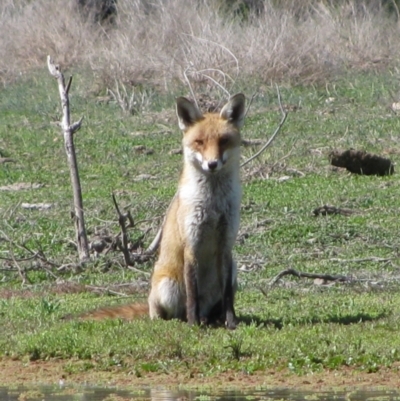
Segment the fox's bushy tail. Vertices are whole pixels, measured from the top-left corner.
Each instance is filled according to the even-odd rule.
[[[143,316],[149,316],[149,308],[148,304],[140,304],[136,303],[134,304],[130,304],[120,305],[108,307],[104,307],[87,312],[75,317],[76,319],[81,320],[97,320],[97,321],[109,319],[116,319],[131,320],[139,318]],[[69,314],[62,319],[69,320],[75,318]]]

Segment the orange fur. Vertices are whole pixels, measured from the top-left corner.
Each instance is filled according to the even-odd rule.
[[[116,319],[118,318],[126,320],[132,320],[139,317],[144,316],[149,314],[149,306],[146,304],[127,304],[123,305],[120,305],[108,307],[104,307],[84,314],[80,316],[80,319],[87,320],[95,320]]]

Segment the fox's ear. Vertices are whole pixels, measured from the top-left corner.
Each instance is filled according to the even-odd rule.
[[[182,131],[185,132],[193,125],[203,117],[201,112],[199,110],[191,101],[184,97],[180,97],[176,99],[176,110],[178,118],[179,126]]]
[[[231,97],[226,105],[221,109],[220,116],[230,122],[238,128],[240,128],[243,126],[245,113],[245,96],[240,93]]]

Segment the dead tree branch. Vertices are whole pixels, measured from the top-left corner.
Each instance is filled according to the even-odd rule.
[[[309,273],[298,271],[292,268],[289,268],[282,271],[269,281],[265,288],[257,286],[264,296],[268,297],[268,290],[278,283],[281,278],[287,275],[292,275],[298,278],[309,278],[322,280],[322,282],[313,282],[319,285],[329,282],[347,284],[360,284],[366,288],[382,288],[382,285],[395,282],[399,283],[400,276],[385,278],[361,278],[350,275],[347,276],[343,275],[338,275],[315,273]],[[380,258],[372,256],[372,257],[361,259],[354,259],[349,261],[356,262],[372,261],[379,262],[386,262],[391,261],[391,258]],[[329,259],[332,261],[346,261],[339,259]]]
[[[161,240],[162,234],[162,230],[163,224],[159,229],[155,237],[152,242],[149,246],[145,251],[144,253],[148,255],[150,255],[154,254],[157,250]]]
[[[75,225],[77,247],[80,261],[82,262],[88,260],[90,257],[86,230],[85,227],[82,194],[73,137],[74,133],[80,129],[83,117],[77,122],[71,124],[70,119],[69,96],[68,96],[72,81],[72,75],[65,86],[65,79],[58,65],[54,63],[49,55],[47,61],[49,71],[52,76],[57,79],[61,101],[63,115],[61,123],[64,139],[64,143],[70,171],[70,175],[73,192],[74,204],[74,210],[73,217]]]
[[[22,265],[20,265],[24,262],[33,261],[37,261],[40,263],[40,267],[44,269],[44,270],[55,279],[59,278],[45,265],[49,265],[52,267],[57,267],[58,265],[46,258],[46,257],[43,251],[40,247],[37,251],[33,251],[24,244],[19,244],[15,242],[7,236],[4,232],[0,231],[3,236],[4,237],[0,237],[2,240],[9,243],[10,248],[9,252],[11,257],[5,257],[1,256],[0,259],[6,261],[15,266],[18,273],[21,279],[22,285],[26,285],[27,280],[31,285],[32,283],[26,273],[31,270],[35,270],[34,266],[29,268]],[[14,248],[18,248],[23,251],[28,253],[31,256],[16,258],[14,252]]]
[[[288,113],[289,112],[285,111],[282,105],[280,91],[278,86],[275,87],[277,88],[278,100],[282,116],[282,118],[278,126],[275,130],[273,134],[267,142],[263,145],[261,149],[248,159],[246,161],[242,163],[240,167],[242,167],[246,165],[258,157],[268,148],[276,137],[279,132],[284,124],[286,120]]]
[[[27,280],[30,284],[33,282],[31,282],[26,274],[25,270],[20,266],[17,260],[14,255],[12,248],[11,247],[10,251],[12,258],[12,262],[13,260],[15,267],[16,265],[17,270],[22,282],[22,286],[24,286]]]
[[[254,99],[257,95],[259,93],[255,92],[254,92],[249,101],[247,107],[245,114],[245,116],[246,118],[249,111]]]
[[[385,263],[389,262],[393,260],[393,258],[380,258],[382,257],[370,256],[372,257],[361,258],[351,259],[331,258],[330,257],[329,261],[340,263],[361,263],[368,262]]]
[[[198,104],[197,99],[194,92],[191,84],[188,78],[187,73],[192,67],[190,66],[185,69],[183,73],[185,80],[187,83],[189,87],[189,89],[191,93],[193,100],[194,101],[197,108],[199,108]],[[160,228],[159,232],[156,237],[157,238],[159,233],[160,234],[161,234],[161,230]]]
[[[124,256],[124,259],[127,266],[133,266],[134,262],[132,261],[128,247],[128,241],[127,228],[135,226],[134,225],[133,219],[130,213],[122,214],[120,210],[114,194],[113,192],[112,196],[113,202],[118,215],[118,221],[121,229],[122,237],[122,242],[120,245],[121,250]],[[127,226],[126,221],[129,221]]]
[[[132,253],[129,248],[129,239],[127,229],[135,227],[135,224],[132,216],[130,212],[123,214],[120,210],[114,194],[112,196],[113,202],[118,215],[118,220],[121,230],[121,240],[117,239],[117,246],[122,252],[124,256],[125,263],[128,268],[141,272],[143,271],[133,268],[135,262],[145,262],[151,258],[152,253],[147,253],[147,251],[144,252]],[[158,234],[161,236],[161,227]],[[153,242],[157,239],[157,235],[156,238]]]
[[[155,253],[156,252],[161,241],[162,233],[162,229],[165,222],[165,217],[168,213],[177,195],[178,194],[175,194],[169,205],[165,214],[164,217],[163,221],[155,237],[150,245],[145,251],[144,253],[147,255],[151,255]]]
[[[87,285],[86,284],[85,289],[89,289],[97,293],[102,292],[100,293],[105,293],[108,295],[112,295],[120,297],[124,297],[125,298],[129,296],[126,294],[112,290],[106,287]]]
[[[0,157],[0,164],[11,163],[16,163],[16,160],[11,158],[4,157]]]
[[[270,287],[274,286],[281,278],[287,275],[293,275],[299,278],[303,278],[320,279],[328,281],[347,282],[353,281],[350,277],[342,275],[333,275],[327,274],[311,273],[301,272],[296,270],[292,268],[289,268],[282,271],[277,275],[270,281],[269,286]]]
[[[354,210],[349,209],[345,208],[338,208],[334,206],[328,205],[324,205],[313,210],[314,217],[315,216],[316,216],[338,215],[339,214],[345,216],[349,216],[357,212]]]

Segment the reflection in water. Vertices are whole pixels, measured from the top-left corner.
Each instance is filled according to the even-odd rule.
[[[1,387],[1,377],[0,380],[0,401],[33,401],[37,400],[52,401],[145,401],[217,401],[272,401],[276,400],[305,401],[364,401],[369,400],[396,401],[400,400],[400,390],[358,390],[323,392],[299,391],[289,389],[249,390],[245,392],[235,391],[221,391],[217,392],[201,391],[154,389],[121,389],[111,387],[107,388],[96,387],[70,386],[60,388],[48,386],[24,387],[13,388]]]

